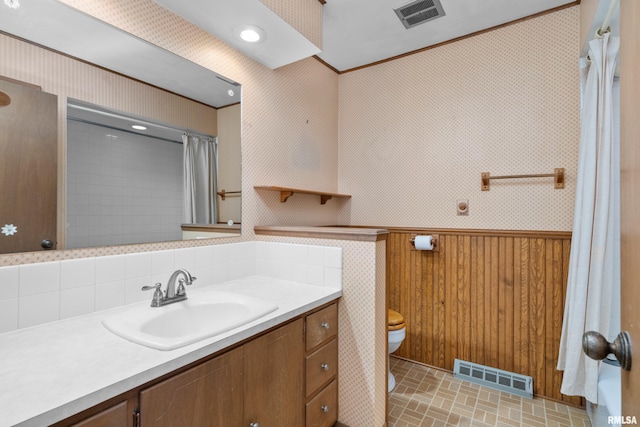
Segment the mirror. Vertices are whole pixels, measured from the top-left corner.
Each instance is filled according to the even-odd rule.
[[[241,216],[240,85],[205,68],[53,0],[40,0],[36,2],[23,1],[17,10],[0,4],[0,47],[21,60],[9,57],[5,65],[0,64],[0,76],[37,86],[58,97],[58,128],[67,130],[67,141],[59,141],[58,174],[57,249],[132,243],[142,243],[189,238],[228,237],[230,233],[239,233]],[[85,181],[97,182],[98,178],[86,163],[79,167],[73,163],[78,156],[71,150],[78,127],[83,132],[93,132],[113,141],[116,131],[130,139],[146,140],[150,138],[127,128],[132,121],[143,122],[149,127],[166,133],[170,128],[175,136],[157,138],[174,140],[186,133],[217,137],[217,184],[213,198],[217,217],[214,224],[197,223],[182,227],[161,223],[155,224],[155,230],[172,228],[172,236],[159,237],[157,232],[151,231],[133,240],[113,240],[112,236],[148,216],[139,207],[137,218],[130,220],[107,213],[124,211],[112,195],[97,193],[76,197],[77,178],[69,178],[69,174],[82,170]],[[89,239],[68,239],[67,228],[72,227],[94,228],[88,233],[99,234],[95,227],[97,221],[108,226],[99,232],[111,237],[105,240]],[[70,202],[77,204],[90,198],[99,203],[84,210],[107,215],[91,224],[87,218],[79,220]],[[158,162],[147,153],[135,162],[137,169],[171,169],[174,175],[182,166],[152,166]],[[171,141],[174,157],[182,153],[182,145]],[[6,250],[2,253],[42,249],[41,248]],[[53,66],[39,62],[39,57],[52,62]],[[182,183],[172,182],[172,188],[183,187]],[[156,153],[165,149],[155,148],[148,153]],[[132,158],[128,155],[118,154],[120,158]],[[176,218],[175,205],[171,210]],[[165,207],[156,205],[156,211]],[[125,167],[113,165],[113,169]]]

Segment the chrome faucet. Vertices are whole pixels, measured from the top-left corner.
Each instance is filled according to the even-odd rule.
[[[191,285],[197,278],[193,276],[185,269],[179,269],[172,273],[167,284],[164,294],[161,289],[162,284],[160,283],[150,286],[143,286],[141,290],[155,290],[152,298],[151,307],[158,307],[187,299],[185,285]],[[177,279],[182,274],[184,278]],[[178,280],[178,285],[176,289],[176,280]]]

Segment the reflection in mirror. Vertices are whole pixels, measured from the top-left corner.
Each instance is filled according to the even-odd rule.
[[[42,92],[39,88],[20,84],[15,81],[8,81],[0,76],[0,92],[4,100],[0,108],[0,254],[48,249],[56,240],[57,168],[57,138],[58,132],[57,99],[55,95]]]
[[[182,135],[188,131],[150,122],[68,99],[67,110],[67,209],[66,248],[74,248],[178,240],[182,238],[181,225],[183,221],[183,158]],[[216,177],[216,170],[212,170],[212,177]]]
[[[58,97],[54,112],[57,117],[57,155],[49,153],[47,157],[55,170],[57,157],[57,230],[53,229],[52,248],[62,249],[76,247],[223,236],[228,237],[230,232],[238,233],[241,216],[240,147],[240,85],[208,69],[169,52],[54,0],[41,0],[33,3],[27,1],[17,10],[2,10],[0,14],[0,76]],[[218,217],[208,221],[219,224],[196,224],[160,237],[162,225],[156,223],[145,239],[99,241],[89,238],[97,221],[110,229],[99,233],[114,235],[122,232],[127,221],[123,218],[116,219],[113,213],[123,211],[136,204],[133,199],[119,200],[115,207],[108,204],[115,201],[115,189],[100,193],[72,194],[80,186],[95,186],[99,178],[88,169],[98,167],[68,165],[68,172],[83,177],[65,185],[67,139],[63,139],[68,124],[70,132],[95,132],[94,125],[76,120],[67,121],[66,100],[81,100],[80,104],[93,107],[103,103],[116,113],[133,112],[136,119],[179,129],[180,136],[191,129],[198,133],[218,137],[217,188],[212,192]],[[123,164],[138,171],[151,169],[161,173],[152,179],[163,183],[162,195],[167,193],[169,187],[183,187],[182,180],[168,185],[165,174],[174,173],[172,165],[156,163],[149,165],[143,162],[164,149],[155,147],[144,154],[118,154]],[[42,250],[41,241],[48,240],[39,237],[36,247],[23,248],[9,244],[2,253]],[[138,205],[138,222],[157,222]],[[178,210],[155,200],[155,210],[174,213]],[[121,139],[145,137],[118,130]],[[111,213],[111,218],[92,218],[87,213]],[[84,227],[84,237],[75,237],[70,229]],[[24,184],[17,177],[9,184],[18,189]],[[148,198],[150,191],[145,194],[138,188],[137,198]],[[80,218],[73,205],[84,205],[79,210],[86,217]],[[101,168],[112,161],[101,155]],[[182,146],[172,142],[174,150],[182,152]],[[69,151],[69,161],[81,155]],[[172,97],[179,98],[174,104],[165,102]],[[182,206],[178,222],[184,223]],[[130,185],[134,178],[122,176]],[[87,199],[100,207],[89,207]],[[126,169],[111,163],[113,169]],[[4,200],[0,200],[0,205],[7,206]],[[202,112],[210,107],[212,113]]]
[[[199,135],[190,130],[155,122],[73,100],[67,100],[67,211],[66,248],[74,248],[176,240],[197,237],[192,234],[193,225],[206,229],[207,224],[223,224],[223,232],[229,220],[236,222],[226,210],[224,217],[219,214],[223,201],[217,197],[218,179],[218,138],[210,135]],[[183,235],[183,225],[188,225],[189,234]]]

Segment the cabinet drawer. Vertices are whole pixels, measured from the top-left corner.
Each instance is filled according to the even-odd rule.
[[[315,392],[322,386],[334,378],[337,372],[337,339],[330,342],[306,358],[306,394],[307,398]]]
[[[337,335],[338,317],[337,308],[337,304],[334,304],[322,310],[310,315],[306,319],[306,351],[312,350],[320,344],[328,340]]]
[[[337,420],[337,382],[334,380],[319,394],[309,402],[306,404],[306,427],[330,427],[334,425]]]

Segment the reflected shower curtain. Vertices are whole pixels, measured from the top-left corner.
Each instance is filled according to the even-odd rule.
[[[217,150],[217,138],[192,135],[183,135],[184,187],[184,222],[188,224],[213,224],[217,223],[217,162],[218,157]]]
[[[609,332],[610,311],[614,276],[614,219],[612,163],[613,159],[613,117],[612,94],[613,80],[620,39],[605,33],[604,38],[592,40],[589,45],[590,66],[583,84],[583,97],[576,196],[572,242],[569,266],[568,283],[558,365],[558,369],[564,371],[561,389],[562,394],[583,396],[590,401],[597,404],[597,384],[600,362],[588,358],[582,351],[582,336],[585,331],[593,330],[607,336]]]

